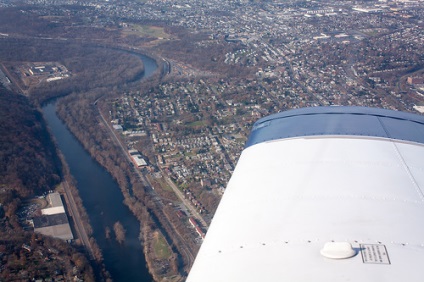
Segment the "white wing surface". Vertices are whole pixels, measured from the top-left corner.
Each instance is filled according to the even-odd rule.
[[[387,110],[358,107],[317,107],[284,112],[261,119],[255,125],[226,190],[190,273],[187,281],[391,281],[424,281],[424,120],[422,116]]]

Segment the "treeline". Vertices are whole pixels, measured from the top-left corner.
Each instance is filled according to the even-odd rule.
[[[71,193],[77,208],[79,215],[73,215],[75,216],[79,216],[79,218],[82,222],[86,233],[89,238],[89,246],[86,246],[86,249],[82,250],[85,254],[90,255],[90,250],[95,262],[91,264],[95,269],[97,276],[103,281],[111,281],[111,278],[110,274],[105,267],[103,260],[103,254],[97,242],[93,236],[93,232],[88,215],[84,206],[78,190],[76,186],[76,180],[72,176],[69,170],[69,168],[63,155],[60,151],[57,151],[63,165],[62,169],[63,181],[62,185],[66,185],[67,182],[67,187],[62,187],[65,189],[69,189],[70,194]],[[70,221],[74,221],[73,217]]]

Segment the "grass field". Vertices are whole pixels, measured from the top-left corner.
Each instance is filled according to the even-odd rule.
[[[160,232],[155,232],[154,235],[153,247],[155,255],[158,259],[169,259],[172,254],[170,250],[169,246],[162,234],[158,233]]]
[[[157,38],[166,39],[170,38],[169,34],[166,33],[162,27],[153,26],[141,25],[132,24],[125,28],[123,32],[123,33],[127,35],[134,35],[145,38]]]
[[[149,176],[149,180],[152,184],[155,183],[160,186],[160,188],[165,190],[168,191],[173,192],[172,188],[169,185],[165,180],[163,177],[159,178],[153,178]]]
[[[156,180],[160,183],[160,185],[163,189],[168,191],[173,192],[173,191],[169,184],[162,178]]]
[[[197,121],[187,124],[187,126],[192,127],[203,127],[207,126],[207,122],[202,120],[198,120],[200,121]]]

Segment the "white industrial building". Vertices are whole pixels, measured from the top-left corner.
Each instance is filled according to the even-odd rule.
[[[133,161],[136,165],[138,167],[146,166],[147,164],[143,157],[142,156],[137,150],[133,149],[132,149],[128,151],[128,152]]]
[[[64,240],[69,241],[74,239],[69,223],[61,198],[59,193],[50,193],[47,197],[49,203],[49,207],[41,210],[42,216],[33,219],[34,227],[34,231],[40,233],[44,235],[50,236]]]

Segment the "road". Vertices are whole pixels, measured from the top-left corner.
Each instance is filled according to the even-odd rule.
[[[176,229],[171,222],[169,222],[164,214],[161,215],[165,218],[164,224],[168,225],[168,230],[174,230],[173,235],[177,237],[175,238],[179,243],[179,247],[184,254],[181,254],[187,258],[187,264],[190,265],[194,262],[195,255],[189,247],[184,243],[184,239],[182,235]],[[115,131],[105,119],[101,110],[97,107],[100,116],[103,122],[107,128],[115,143],[120,146],[122,152],[130,163],[133,163],[131,157],[129,156],[127,148],[123,145],[120,139],[116,135]],[[196,213],[192,214],[207,227],[206,223],[197,211],[190,205],[188,203],[179,189],[166,177],[168,182],[177,195],[189,210]],[[158,197],[152,188],[152,186],[148,180],[143,174],[141,170],[135,169],[135,171],[144,185],[149,188],[149,192],[154,193],[158,200],[154,202],[160,209],[158,210],[162,211],[164,206],[159,196]],[[99,99],[95,101],[94,105],[96,105]]]
[[[165,176],[165,175],[162,171],[162,174],[165,179],[170,186],[173,190],[174,192],[183,203],[185,206],[185,207],[189,209],[193,217],[195,217],[207,230],[208,226],[208,225],[203,218],[198,212],[195,207],[192,206],[189,201],[186,198],[185,199],[183,194],[179,189],[173,182],[169,177]]]
[[[2,64],[0,64],[0,66],[2,69],[5,75],[7,76],[11,83],[10,86],[18,88],[16,90],[26,96],[28,95],[28,90],[24,90],[21,86],[19,81],[16,81],[15,77],[11,75],[7,67],[6,67]]]
[[[78,234],[78,238],[82,241],[81,242],[89,252],[90,259],[95,259],[90,241],[83,224],[81,220],[81,217],[79,211],[75,202],[72,194],[70,190],[68,182],[66,180],[62,182],[62,183],[65,193],[65,200],[68,205],[68,211],[72,217],[74,222],[75,229]]]
[[[173,182],[162,172],[163,176],[174,192],[181,201],[185,205],[187,209],[189,209],[193,217],[194,217],[202,224],[204,228],[208,229],[208,225],[200,214],[192,204],[185,198],[183,194]],[[103,114],[99,108],[97,108],[101,118],[103,122],[107,127],[116,144],[118,144],[122,150],[124,155],[130,163],[133,163],[131,158],[128,153],[128,150],[124,146],[121,141],[117,136],[114,130],[110,126],[104,117]],[[144,184],[148,183],[148,182],[142,172],[136,169],[136,172]],[[94,102],[95,106],[99,99]],[[148,186],[151,187],[151,185]]]

